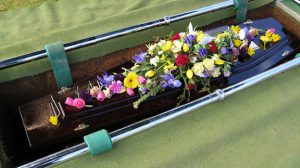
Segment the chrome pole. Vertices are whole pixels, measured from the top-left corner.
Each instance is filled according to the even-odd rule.
[[[78,41],[73,42],[71,43],[65,44],[65,51],[71,51],[77,49],[95,44],[106,40],[122,36],[130,33],[137,32],[150,28],[162,25],[169,24],[172,22],[174,22],[202,14],[230,7],[234,5],[233,0],[228,0],[223,2],[204,7],[194,10],[175,15],[170,16],[166,16],[160,19],[144,23],[126,28],[111,32],[91,37]],[[45,50],[41,50],[39,51],[6,59],[0,61],[0,69],[4,69],[21,64],[37,60],[48,57]]]
[[[292,60],[255,76],[223,89],[219,89],[212,93],[208,95],[188,103],[172,109],[165,112],[157,115],[150,118],[145,119],[110,133],[113,144],[121,140],[137,134],[163,123],[185,114],[209,104],[217,101],[222,100],[226,97],[231,95],[239,91],[259,83],[274,76],[289,70],[299,65],[300,65],[300,58],[296,58]],[[88,146],[84,143],[80,144],[72,147],[58,152],[45,157],[27,164],[20,166],[20,168],[39,167],[53,166],[74,158],[80,156],[89,152]]]

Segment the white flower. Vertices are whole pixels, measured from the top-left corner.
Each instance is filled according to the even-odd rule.
[[[155,43],[152,45],[148,46],[148,53],[151,55],[155,54],[153,53],[157,46],[157,44]]]
[[[163,51],[158,51],[158,55],[162,55],[163,53]]]
[[[108,87],[104,90],[103,91],[103,92],[106,98],[110,98],[112,95],[111,91]]]
[[[177,53],[181,51],[182,49],[183,42],[182,44],[179,40],[175,40],[174,42],[173,40],[173,47],[172,45],[171,50],[173,53]]]
[[[189,57],[189,61],[194,64],[195,62],[196,64],[197,58],[198,57],[192,56],[194,57]]]
[[[204,77],[203,73],[204,69],[203,62],[197,62],[199,63],[195,63],[191,70],[195,73],[194,74],[200,77]]]
[[[188,34],[196,36],[199,34],[195,31],[194,30],[191,22],[190,21],[188,28],[189,33]]]
[[[165,40],[161,40],[156,44],[160,47],[161,47],[166,44],[166,41]]]
[[[208,70],[210,71],[211,70],[215,67],[214,63],[214,59],[204,59],[203,62],[204,67]]]
[[[180,34],[179,32],[180,38],[185,38],[186,37],[186,33],[185,32],[181,32]]]
[[[239,36],[240,40],[244,40],[246,37],[246,33],[244,29],[241,29],[239,32]]]
[[[206,35],[200,40],[199,44],[204,45],[205,45],[212,41],[213,39],[214,41],[214,37],[213,37]]]
[[[220,68],[220,67],[216,68],[215,68],[211,75],[215,78],[221,75]]]
[[[159,57],[157,56],[154,57],[150,59],[150,64],[155,66],[156,68],[157,64],[158,60],[159,62]]]

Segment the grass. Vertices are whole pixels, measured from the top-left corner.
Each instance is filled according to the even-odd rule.
[[[0,12],[12,10],[16,10],[17,9],[26,7],[31,6],[37,6],[41,4],[46,1],[59,1],[57,0],[0,0]]]

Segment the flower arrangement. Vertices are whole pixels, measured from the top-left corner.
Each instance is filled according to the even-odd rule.
[[[164,38],[147,45],[147,52],[141,51],[133,57],[133,61],[134,65],[129,69],[123,68],[124,72],[119,74],[109,74],[105,73],[101,76],[97,76],[97,84],[92,86],[91,82],[86,90],[77,91],[77,98],[67,97],[64,104],[80,109],[89,106],[94,101],[104,101],[110,98],[116,94],[127,94],[133,97],[138,91],[140,98],[133,103],[134,108],[138,108],[139,104],[151,97],[168,89],[182,88],[182,93],[178,101],[180,103],[185,100],[189,101],[191,91],[197,91],[202,90],[210,92],[209,84],[211,79],[221,77],[230,77],[232,67],[236,61],[238,56],[251,56],[256,53],[250,45],[255,36],[259,36],[259,30],[255,28],[250,27],[251,23],[247,22],[244,28],[237,26],[230,26],[227,30],[218,33],[214,36],[205,33],[194,29],[191,22],[186,32],[172,33]],[[265,32],[265,35],[259,38],[265,43],[269,42],[276,42],[280,39],[279,35],[275,33],[276,29],[270,29]],[[52,117],[50,122],[57,124]]]

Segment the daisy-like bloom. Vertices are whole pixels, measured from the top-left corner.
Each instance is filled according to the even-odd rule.
[[[216,68],[215,68],[213,72],[210,74],[215,78],[221,75],[220,68],[220,67]]]
[[[119,81],[114,81],[110,84],[112,85],[109,85],[109,88],[113,94],[116,94],[121,93],[123,87],[122,82],[118,80]]]
[[[249,47],[248,50],[248,55],[251,56],[255,54],[255,50],[254,52],[253,48]]]
[[[49,121],[52,125],[57,126],[58,124],[58,116],[50,116]]]
[[[138,86],[139,82],[138,79],[138,75],[134,72],[129,72],[127,76],[124,80],[124,86],[128,88],[134,89]]]
[[[183,45],[179,40],[175,40],[174,42],[173,40],[173,46],[171,47],[171,51],[174,53],[179,53],[182,49],[182,45]]]
[[[272,41],[274,42],[278,42],[281,38],[281,36],[277,34],[272,34]]]
[[[209,71],[210,71],[215,67],[214,63],[214,59],[204,59],[203,61],[203,65],[205,68],[206,69]]]
[[[200,77],[204,77],[203,73],[205,69],[204,70],[203,62],[197,62],[199,63],[195,63],[191,70],[195,73],[194,74]]]
[[[157,56],[154,57],[150,59],[150,64],[155,66],[156,68],[158,61],[159,63],[159,57]]]

